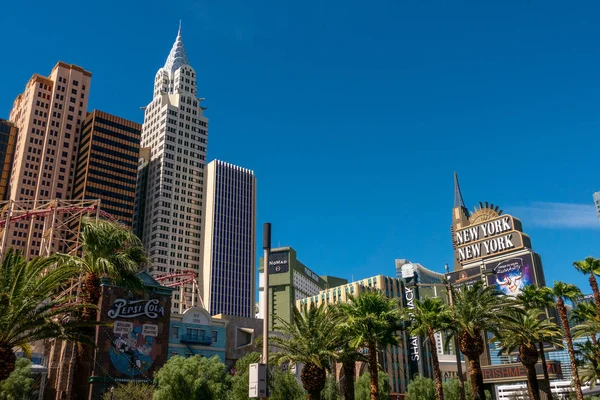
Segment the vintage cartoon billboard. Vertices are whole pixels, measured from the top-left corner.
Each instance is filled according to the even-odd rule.
[[[93,374],[90,378],[92,399],[96,399],[113,384],[131,381],[151,381],[155,372],[162,367],[167,360],[168,352],[171,299],[171,290],[157,284],[142,291],[129,291],[117,286],[103,285],[100,314],[100,321],[107,324],[96,329],[96,352],[91,368]]]

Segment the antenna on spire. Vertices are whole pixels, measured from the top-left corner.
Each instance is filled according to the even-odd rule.
[[[459,207],[467,209],[466,208],[459,185],[458,176],[456,172],[454,172],[454,208],[455,208]]]
[[[181,29],[182,25],[182,21],[180,18],[179,23],[178,36],[181,36]]]

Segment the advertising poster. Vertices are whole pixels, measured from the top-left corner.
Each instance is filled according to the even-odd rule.
[[[477,282],[481,282],[482,278],[481,277],[482,275],[480,267],[473,267],[465,269],[448,273],[446,275],[446,280],[450,283],[452,287],[456,288],[469,287],[477,283]]]
[[[92,366],[93,370],[92,375],[101,381],[104,376],[110,376],[115,382],[140,381],[152,381],[154,373],[164,365],[168,356],[169,327],[170,323],[170,290],[166,293],[150,292],[136,292],[126,291],[118,287],[104,286],[100,313],[102,322],[107,325],[98,328],[96,357]],[[103,386],[99,385],[94,385],[92,398],[97,398]]]
[[[487,277],[488,286],[492,286],[504,294],[510,296],[518,296],[526,285],[536,284],[535,273],[535,268],[531,254],[527,253],[519,256],[487,264],[485,266]]]

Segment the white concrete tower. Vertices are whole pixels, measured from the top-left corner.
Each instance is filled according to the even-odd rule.
[[[142,221],[142,239],[151,261],[149,271],[154,275],[172,274],[192,270],[200,276],[201,272],[203,229],[203,211],[204,173],[207,141],[208,121],[204,116],[197,93],[197,74],[190,64],[182,40],[180,27],[177,37],[164,66],[158,70],[154,83],[153,100],[145,109],[141,146],[151,148],[144,213]],[[196,292],[196,285],[191,282],[182,290],[173,293],[172,312],[179,312],[198,303],[199,298]]]

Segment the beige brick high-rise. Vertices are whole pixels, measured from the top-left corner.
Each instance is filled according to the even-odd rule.
[[[91,73],[78,66],[59,62],[52,70],[48,78],[35,73],[27,84],[23,93],[17,96],[10,114],[10,119],[18,129],[17,141],[7,198],[14,201],[29,201],[34,207],[40,200],[57,199],[67,199],[72,191],[72,178],[77,155],[77,139],[81,123],[85,119],[90,87]],[[12,227],[7,245],[24,251],[28,257],[38,254],[41,242],[42,220],[21,220]]]

